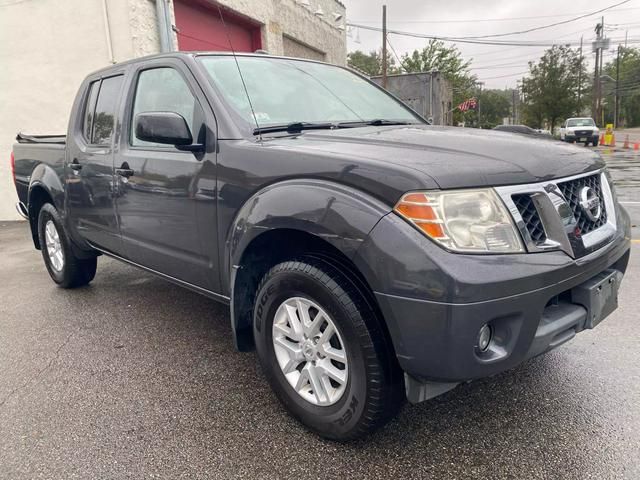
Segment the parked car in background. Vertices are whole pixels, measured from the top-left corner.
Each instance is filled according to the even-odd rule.
[[[554,137],[549,133],[534,129],[525,125],[499,125],[495,127],[494,126],[494,130],[514,133],[533,136],[535,137],[551,139]]]
[[[592,144],[594,146],[598,146],[600,133],[595,121],[591,118],[587,117],[581,117],[577,118],[568,118],[560,128],[560,139],[570,143],[582,142],[586,145]]]
[[[20,136],[11,156],[19,210],[30,223],[32,239],[53,281],[64,288],[85,286],[95,278],[98,255],[108,255],[229,305],[232,337],[239,350],[256,350],[264,374],[284,406],[307,427],[329,439],[344,440],[360,437],[393,417],[405,398],[414,403],[433,398],[464,382],[498,374],[566,342],[585,329],[594,328],[617,307],[617,292],[630,257],[630,216],[617,201],[606,166],[598,154],[561,143],[532,140],[537,135],[508,135],[492,131],[433,126],[377,85],[347,69],[314,61],[251,54],[209,53],[170,53],[120,63],[89,75],[81,85],[73,107],[66,136]]]

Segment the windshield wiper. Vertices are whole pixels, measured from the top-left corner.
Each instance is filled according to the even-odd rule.
[[[336,123],[324,122],[293,122],[288,124],[274,125],[255,128],[253,133],[255,135],[263,133],[282,132],[295,133],[299,133],[304,130],[325,129],[332,129],[337,127]]]
[[[346,122],[341,122],[336,125],[339,128],[343,128],[363,126],[376,126],[399,125],[407,125],[416,124],[415,122],[401,121],[397,120],[379,119],[375,119],[371,120],[354,121]]]

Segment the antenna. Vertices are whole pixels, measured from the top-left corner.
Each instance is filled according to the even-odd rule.
[[[257,119],[247,87],[242,74],[241,70],[226,24],[220,5],[216,4],[230,48],[241,80],[241,82],[247,98],[252,115],[258,131],[259,140],[262,142],[262,135],[259,130],[260,126]]]

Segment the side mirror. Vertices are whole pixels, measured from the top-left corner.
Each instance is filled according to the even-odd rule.
[[[146,112],[136,115],[135,120],[135,135],[139,140],[156,143],[172,145],[178,148],[181,146],[192,146],[193,139],[188,125],[184,117],[177,113],[173,112]]]

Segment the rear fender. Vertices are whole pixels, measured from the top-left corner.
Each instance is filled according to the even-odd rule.
[[[44,202],[50,200],[64,219],[64,189],[60,178],[53,168],[46,164],[40,163],[34,169],[30,177],[27,202],[28,215],[34,246],[39,249],[38,230],[37,223],[40,208]],[[44,195],[49,198],[44,201],[43,196]]]

